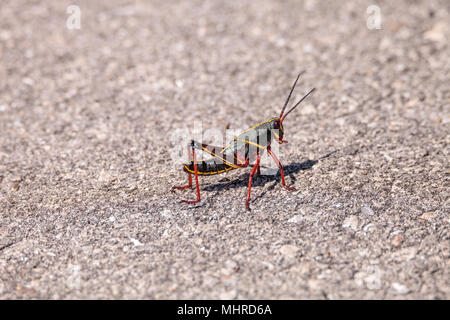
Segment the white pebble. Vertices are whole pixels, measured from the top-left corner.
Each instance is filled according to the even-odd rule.
[[[350,228],[355,231],[358,229],[359,221],[358,217],[356,216],[350,216],[345,219],[342,225],[343,228]]]

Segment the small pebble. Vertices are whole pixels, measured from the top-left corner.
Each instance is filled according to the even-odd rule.
[[[403,295],[408,293],[409,291],[408,287],[404,285],[397,282],[393,282],[391,288],[398,294]]]
[[[446,21],[440,21],[434,25],[432,29],[429,30],[424,33],[424,38],[431,41],[438,42],[442,42],[442,43],[446,41],[446,32],[448,27]]]
[[[393,237],[392,242],[391,240],[392,245],[397,247],[401,245],[404,239],[404,236],[402,234],[398,234]]]
[[[372,209],[368,206],[363,206],[361,209],[361,213],[368,216],[372,216],[374,213]]]
[[[421,215],[418,219],[422,220],[429,221],[435,216],[435,212],[431,211],[430,212],[426,212]]]
[[[133,244],[135,246],[140,246],[144,245],[138,240],[133,238],[130,238],[130,240]]]
[[[226,292],[221,293],[219,297],[220,300],[231,300],[236,298],[237,293],[235,289],[233,289],[233,290]]]
[[[359,222],[359,220],[357,216],[350,216],[345,219],[342,225],[343,228],[350,228],[355,231],[358,230]]]
[[[297,215],[288,220],[289,223],[298,223],[302,221],[303,219],[301,215]]]
[[[299,249],[297,246],[293,245],[285,245],[280,248],[280,253],[286,256],[293,257],[296,255],[299,250]]]

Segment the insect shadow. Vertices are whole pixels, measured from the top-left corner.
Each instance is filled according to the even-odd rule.
[[[248,186],[248,182],[250,173],[244,173],[235,179],[225,178],[215,184],[209,185],[204,187],[203,190],[210,191],[220,191],[225,189],[234,188],[239,188],[244,186]],[[289,176],[292,182],[295,183],[296,179],[294,174],[298,173],[298,172],[303,170],[307,170],[313,167],[319,160],[306,160],[306,161],[299,163],[298,162],[283,166],[285,176]],[[281,183],[281,175],[279,169],[277,174],[271,175],[265,175],[257,176],[253,179],[252,186],[263,186],[271,182],[275,182],[271,185],[270,185],[268,190],[272,190],[277,183]]]

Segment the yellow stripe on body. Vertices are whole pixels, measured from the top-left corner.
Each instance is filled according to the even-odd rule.
[[[251,130],[253,130],[262,125],[277,119],[279,118],[272,118],[268,120],[258,124],[240,133],[238,136],[243,134]],[[237,137],[236,138],[235,136],[235,140],[247,143],[252,144],[258,147],[259,148],[266,148],[251,142],[239,139],[236,139]],[[222,153],[231,146],[232,143],[231,143],[228,145],[221,151]],[[242,164],[245,162],[241,162]]]
[[[272,121],[277,119],[279,118],[272,118],[264,122],[258,124],[246,130],[240,134],[238,135],[240,135],[256,128],[259,126]]]
[[[226,160],[222,158],[210,151],[206,148],[202,146],[202,150],[207,152],[214,157],[221,160],[226,164],[229,166],[230,166],[234,168],[238,168],[238,166],[237,166],[226,161]]]
[[[241,161],[243,160],[241,159],[240,158],[236,156],[236,158],[240,163],[241,164],[245,164],[245,161]],[[225,147],[221,152],[222,153],[231,146],[232,143],[231,143]],[[236,166],[236,168],[239,168],[239,166]],[[229,163],[226,164],[230,165]],[[231,165],[234,166],[236,165]]]
[[[253,142],[248,141],[240,139],[236,139],[236,141],[238,141],[245,142],[245,143],[253,145],[261,149],[265,149],[267,147],[259,145]]]
[[[226,170],[222,170],[210,172],[202,172],[198,171],[197,174],[200,175],[213,175],[218,174],[229,171],[233,169],[235,169],[231,167],[229,168],[224,169]],[[191,170],[186,166],[183,167],[190,173],[195,174],[195,171]]]

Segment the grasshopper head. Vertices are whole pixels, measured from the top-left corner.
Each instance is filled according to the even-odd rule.
[[[287,143],[287,141],[283,140],[284,133],[284,129],[283,127],[281,118],[274,118],[272,121],[272,127],[274,136],[277,138],[277,142],[280,144],[285,143]]]

